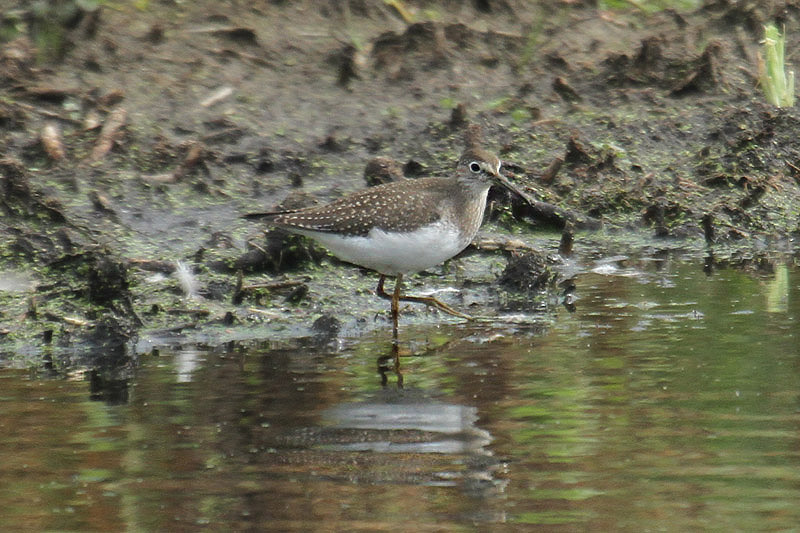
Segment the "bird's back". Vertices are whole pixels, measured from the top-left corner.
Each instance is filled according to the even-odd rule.
[[[334,233],[350,236],[365,236],[374,228],[389,232],[407,232],[435,222],[448,212],[451,201],[448,189],[453,187],[454,180],[450,178],[424,178],[398,181],[366,189],[344,197],[322,206],[317,206],[274,216],[272,222],[291,231]]]

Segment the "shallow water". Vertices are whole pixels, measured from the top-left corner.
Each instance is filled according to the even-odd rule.
[[[704,273],[702,259],[664,256],[636,261],[622,257],[597,261],[576,278],[575,312],[560,309],[537,324],[458,324],[401,326],[401,387],[391,362],[387,331],[321,346],[312,343],[227,345],[212,350],[191,346],[139,356],[137,364],[111,370],[60,369],[57,363],[41,369],[0,369],[0,530],[62,531],[323,530],[360,531],[503,531],[534,524],[543,530],[652,531],[727,530],[795,530],[800,522],[800,272],[779,264],[771,274],[746,273],[731,269]]]

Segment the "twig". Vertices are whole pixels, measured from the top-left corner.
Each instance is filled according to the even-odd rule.
[[[508,252],[521,251],[526,251],[539,252],[536,248],[518,239],[480,239],[479,241],[472,243],[475,249],[479,251],[504,251]]]
[[[280,318],[282,314],[272,311],[251,307],[246,310],[250,313],[257,314],[271,318]]]
[[[220,88],[207,97],[207,98],[200,102],[200,106],[205,108],[210,107],[232,95],[235,89],[229,86],[225,86]]]
[[[89,162],[96,162],[103,158],[112,148],[114,143],[118,137],[119,131],[125,124],[127,115],[127,111],[123,107],[118,107],[108,115],[102,128],[96,144],[89,157]]]
[[[206,309],[198,309],[176,308],[171,308],[166,310],[167,313],[175,315],[180,314],[189,314],[199,316],[208,316],[210,313],[210,311]]]
[[[278,290],[281,289],[299,286],[304,284],[304,282],[297,280],[286,280],[284,281],[268,282],[260,283],[256,283],[248,285],[244,285],[239,289],[242,291],[258,289]]]
[[[564,159],[560,157],[556,157],[545,170],[542,174],[540,179],[544,184],[548,185],[552,183],[564,162]]]
[[[56,161],[59,161],[65,158],[65,150],[61,138],[61,133],[58,125],[52,122],[48,122],[43,128],[40,134],[40,140],[44,149],[50,158]]]

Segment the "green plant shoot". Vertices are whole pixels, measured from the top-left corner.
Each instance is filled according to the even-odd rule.
[[[785,38],[774,24],[770,24],[765,27],[765,36],[763,42],[764,57],[759,56],[759,80],[768,102],[779,107],[790,107],[794,105],[794,71],[785,72]]]

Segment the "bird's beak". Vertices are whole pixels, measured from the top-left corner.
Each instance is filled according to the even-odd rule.
[[[512,183],[502,174],[501,169],[501,163],[498,163],[497,167],[492,173],[497,184],[505,188],[514,194],[527,201],[529,201],[529,196],[518,188]]]

